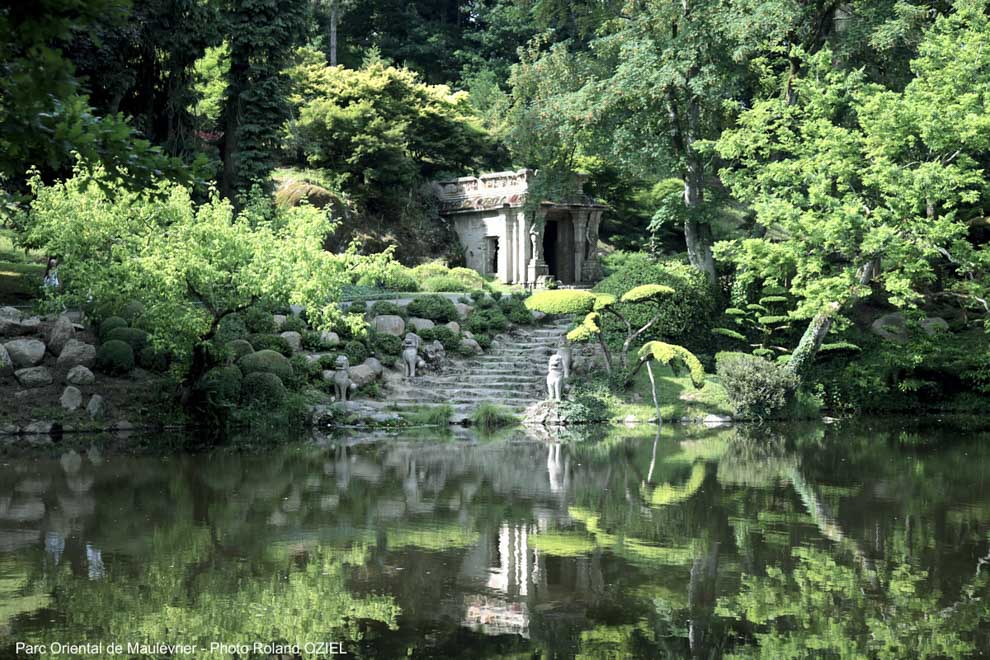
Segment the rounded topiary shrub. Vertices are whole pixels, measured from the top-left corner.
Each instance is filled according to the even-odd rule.
[[[371,307],[368,313],[369,317],[373,318],[377,316],[386,315],[393,315],[398,316],[404,319],[408,319],[408,313],[405,307],[396,304],[390,301],[376,301]]]
[[[135,363],[134,351],[129,343],[119,340],[109,340],[102,344],[96,352],[96,367],[100,372],[112,375],[120,375],[128,373],[134,369]]]
[[[791,404],[799,384],[798,377],[777,363],[749,354],[733,352],[721,352],[716,357],[716,372],[737,415],[746,419],[768,419],[782,417]]]
[[[496,307],[482,309],[478,307],[471,313],[465,323],[465,328],[473,334],[496,334],[504,331],[508,328],[509,322],[501,310]]]
[[[214,339],[222,345],[234,340],[247,338],[249,333],[243,319],[237,314],[231,314],[226,316],[221,320]]]
[[[168,370],[170,363],[169,355],[163,351],[159,351],[149,344],[143,347],[137,354],[137,364],[142,368],[151,371],[162,373]]]
[[[251,307],[240,314],[248,331],[253,334],[272,334],[276,329],[273,317],[271,313],[259,307]]]
[[[656,339],[682,345],[695,352],[709,352],[712,342],[712,330],[717,317],[717,293],[705,274],[686,264],[674,261],[656,262],[644,253],[623,254],[616,270],[594,287],[594,291],[618,297],[636,287],[649,284],[665,285],[673,289],[673,293],[660,300],[661,319],[639,340],[643,342]],[[619,303],[617,308],[635,328],[644,325],[653,316],[655,305]],[[616,322],[606,317],[606,336],[611,330],[626,333]]]
[[[126,303],[122,308],[120,312],[120,316],[132,324],[145,312],[145,306],[140,301],[132,300]]]
[[[149,343],[149,336],[147,332],[136,328],[123,327],[119,327],[110,331],[103,337],[105,341],[114,340],[119,340],[128,343],[137,354]]]
[[[267,349],[263,349],[246,355],[239,360],[239,366],[245,375],[259,372],[270,373],[285,379],[291,379],[293,375],[293,369],[288,358],[278,352]]]
[[[437,326],[422,330],[418,333],[425,342],[431,342],[435,340],[439,340],[446,350],[455,350],[461,341],[460,337],[449,328],[445,326]]]
[[[370,356],[370,352],[365,344],[358,340],[351,340],[346,343],[343,348],[343,354],[347,356],[351,366],[362,363]]]
[[[307,327],[306,323],[300,318],[296,316],[288,315],[279,330],[281,332],[291,331],[300,333],[300,334],[306,331]]]
[[[125,328],[129,325],[126,320],[118,316],[111,316],[102,321],[99,327],[99,335],[101,339],[105,339],[110,332],[119,328]]]
[[[253,372],[244,376],[241,386],[241,395],[242,401],[250,406],[272,408],[278,407],[285,403],[288,393],[282,381],[277,375],[267,372]]]
[[[226,350],[230,353],[234,360],[238,360],[246,355],[253,353],[255,349],[253,347],[251,343],[243,339],[236,339],[226,343]]]
[[[376,353],[386,357],[396,357],[402,352],[402,339],[396,336],[385,333],[376,333],[373,338],[373,345]]]
[[[395,263],[390,265],[383,275],[380,279],[380,285],[387,290],[392,291],[414,292],[419,290],[419,284],[416,277],[410,268]]]
[[[514,297],[498,299],[498,306],[509,322],[518,325],[528,325],[534,322],[532,313],[525,305],[522,299]]]
[[[439,323],[445,323],[459,319],[459,315],[453,302],[444,296],[432,295],[418,297],[411,301],[407,308],[408,314],[412,317],[424,318]]]
[[[291,346],[285,339],[277,335],[265,334],[252,335],[247,339],[255,351],[268,350],[276,351],[289,358],[293,353]]]
[[[429,292],[461,292],[470,291],[471,287],[460,279],[450,275],[438,275],[424,279],[421,284],[421,290]]]
[[[224,366],[211,369],[203,378],[200,387],[210,405],[224,407],[235,406],[240,399],[243,377],[242,371],[235,366]]]

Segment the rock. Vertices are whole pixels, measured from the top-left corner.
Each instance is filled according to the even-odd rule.
[[[294,352],[300,352],[302,349],[302,337],[300,333],[292,331],[281,332],[279,336],[283,338],[289,345]]]
[[[908,342],[908,333],[905,319],[902,313],[896,312],[881,316],[872,323],[870,329],[876,335],[893,342],[901,344]]]
[[[75,330],[72,322],[66,315],[61,315],[56,320],[49,334],[48,341],[48,351],[57,357],[61,352],[68,340],[74,338]]]
[[[94,365],[96,354],[96,347],[90,344],[85,343],[75,339],[69,339],[63,348],[58,357],[56,364],[56,370],[60,372],[71,370],[74,366],[83,366],[90,368]]]
[[[280,330],[286,321],[288,316],[277,314],[273,316],[273,320],[276,330]]]
[[[24,327],[21,322],[17,320],[0,318],[0,336],[12,337],[27,334],[29,334],[29,329]]]
[[[14,365],[7,351],[2,344],[0,346],[0,376],[5,376],[14,372]]]
[[[34,388],[43,387],[49,385],[54,381],[51,373],[47,367],[38,366],[21,369],[15,372],[15,376],[20,384],[26,388]]]
[[[0,435],[16,435],[20,433],[20,429],[17,425],[11,424],[7,424],[3,425],[0,425]]]
[[[63,314],[75,325],[79,325],[83,323],[85,317],[84,313],[80,310],[68,310]]]
[[[381,362],[377,359],[371,356],[362,363],[367,366],[374,372],[376,376],[380,376],[384,372],[384,368]]]
[[[41,319],[37,317],[32,317],[21,320],[22,334],[29,334],[37,332],[41,329]]]
[[[372,367],[363,363],[363,364],[348,368],[348,374],[352,382],[358,386],[356,387],[362,387],[374,381],[377,377],[377,375]]]
[[[397,337],[403,337],[405,330],[405,323],[401,317],[396,315],[379,315],[374,318],[374,322],[375,330],[380,333],[390,334]]]
[[[478,342],[472,338],[463,338],[461,344],[461,345],[469,349],[476,354],[480,354],[484,351]]]
[[[413,327],[417,332],[435,327],[435,323],[431,320],[420,318],[413,317],[408,320],[408,325]]]
[[[472,332],[465,330],[463,333],[463,337],[467,339],[474,339],[474,336]]]
[[[36,339],[20,339],[6,342],[4,346],[12,362],[15,367],[29,367],[37,365],[43,360],[46,349],[44,342]]]
[[[290,307],[290,311],[293,316],[298,317],[305,311],[305,307],[301,305],[292,304]]]
[[[455,321],[450,321],[444,325],[452,332],[456,335],[459,335],[461,332],[460,324]]]
[[[20,321],[22,318],[22,312],[16,308],[9,306],[0,307],[0,320],[5,320]]]
[[[453,304],[459,315],[461,319],[466,319],[470,314],[473,310],[473,307],[464,303],[454,302]]]
[[[635,415],[629,414],[623,420],[624,425],[628,427],[635,426],[639,423]]]
[[[533,319],[538,322],[543,320],[546,318],[546,314],[544,312],[537,310],[532,310],[531,313]]]
[[[126,420],[120,420],[114,423],[112,427],[114,431],[122,433],[127,433],[132,432],[136,428],[134,424]]]
[[[330,347],[334,347],[340,345],[340,339],[337,333],[328,331],[323,331],[320,335],[320,340],[321,344]]]
[[[77,388],[70,385],[65,388],[60,398],[60,402],[63,408],[64,409],[71,412],[77,410],[82,404],[82,392]]]
[[[944,318],[938,317],[932,317],[921,320],[920,325],[926,335],[931,336],[943,332],[947,332],[949,329],[949,324]]]
[[[701,420],[704,425],[709,426],[727,426],[733,424],[733,419],[727,416],[712,414],[708,414]]]
[[[103,417],[105,413],[105,407],[104,398],[100,395],[94,394],[87,403],[86,410],[89,415],[92,419],[99,419]]]
[[[53,423],[48,421],[35,421],[30,423],[23,429],[23,433],[27,435],[50,435],[54,427]]]

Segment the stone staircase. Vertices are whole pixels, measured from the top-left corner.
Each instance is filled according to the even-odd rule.
[[[457,360],[446,367],[442,373],[419,376],[411,380],[394,380],[389,383],[386,396],[387,407],[399,410],[427,405],[449,404],[453,410],[452,422],[458,423],[469,417],[477,405],[486,402],[495,403],[520,413],[529,405],[546,397],[547,364],[550,356],[559,348],[570,325],[567,321],[548,319],[547,323],[532,328],[520,329],[496,337],[494,346],[486,353],[470,358]]]

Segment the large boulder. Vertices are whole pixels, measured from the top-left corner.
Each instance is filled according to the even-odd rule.
[[[323,346],[330,347],[337,347],[340,343],[340,339],[337,333],[330,331],[323,331],[320,335],[320,342]]]
[[[363,364],[367,366],[374,372],[376,376],[380,376],[384,372],[384,368],[381,362],[377,359],[373,357],[369,357],[369,358],[365,360]]]
[[[921,328],[926,335],[932,336],[949,330],[949,324],[944,318],[938,317],[930,317],[922,320],[920,323]]]
[[[0,307],[0,320],[7,320],[20,321],[22,318],[22,312],[16,308],[9,306]]]
[[[100,395],[94,394],[90,399],[86,407],[86,411],[92,419],[101,419],[105,415],[106,409],[104,398]]]
[[[462,338],[461,346],[468,350],[469,350],[476,354],[479,354],[483,352],[483,350],[479,343],[473,338]]]
[[[61,350],[56,363],[56,370],[60,372],[68,371],[77,366],[84,366],[91,369],[94,366],[96,358],[96,347],[76,339],[69,339]]]
[[[408,325],[412,327],[417,332],[435,327],[435,323],[431,320],[414,317],[408,320]]]
[[[16,339],[18,340],[9,341],[4,344],[8,354],[15,367],[21,368],[34,366],[38,364],[43,360],[46,350],[45,342],[35,339]]]
[[[461,327],[459,323],[455,321],[451,321],[447,323],[444,326],[456,335],[459,335],[461,332]]]
[[[376,332],[392,335],[398,337],[403,337],[405,330],[405,322],[400,316],[394,315],[379,315],[374,318],[374,324]]]
[[[14,372],[14,365],[7,351],[3,345],[0,345],[0,376],[5,376]]]
[[[15,376],[22,387],[31,388],[45,387],[53,382],[53,378],[51,373],[46,367],[39,366],[20,369],[15,372]]]
[[[61,315],[56,320],[49,333],[48,340],[48,351],[57,357],[61,352],[68,340],[73,338],[75,334],[75,330],[72,322],[66,315]]]
[[[77,388],[70,385],[65,388],[60,398],[60,402],[63,409],[70,412],[77,410],[82,404],[82,392]]]
[[[374,381],[377,377],[374,368],[366,363],[361,364],[353,367],[350,367],[348,371],[351,381],[355,383],[358,387],[362,387]]]
[[[453,303],[456,310],[461,319],[466,319],[470,314],[473,310],[473,306],[458,302]]]
[[[88,385],[95,382],[95,377],[92,371],[83,365],[78,365],[71,368],[66,375],[66,383],[73,385]]]
[[[279,334],[288,344],[291,347],[292,351],[297,353],[302,350],[302,336],[299,332],[291,331],[286,331]]]
[[[870,330],[876,335],[882,338],[895,343],[902,344],[908,342],[908,333],[906,321],[904,315],[899,312],[882,315],[872,323]]]

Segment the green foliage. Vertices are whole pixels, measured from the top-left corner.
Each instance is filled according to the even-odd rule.
[[[451,406],[446,404],[423,406],[402,414],[408,424],[418,426],[429,426],[448,427],[453,414],[453,410]]]
[[[420,290],[430,292],[458,292],[471,290],[470,286],[464,283],[462,279],[448,275],[434,276],[426,278],[420,282]]]
[[[393,263],[387,268],[379,279],[377,284],[388,291],[405,292],[416,292],[420,290],[419,280],[414,274],[412,269],[397,263]]]
[[[741,353],[722,352],[716,356],[716,369],[720,382],[724,386],[737,415],[742,418],[759,420],[781,418],[791,404],[797,392],[799,381],[796,375],[777,364],[758,356]]]
[[[277,408],[285,403],[288,396],[288,392],[279,376],[270,372],[259,371],[249,373],[244,376],[241,388],[242,392],[242,401],[250,406],[266,409]]]
[[[367,346],[362,341],[356,340],[349,340],[343,347],[343,354],[346,355],[351,365],[356,365],[365,361],[371,354]]]
[[[145,345],[137,354],[137,363],[141,368],[158,373],[165,373],[168,369],[171,363],[171,357],[168,353],[161,351],[150,345]]]
[[[130,345],[136,354],[140,352],[144,347],[148,345],[149,337],[148,333],[137,328],[119,327],[110,331],[103,337],[105,341],[114,340],[120,340]]]
[[[786,356],[791,352],[788,347],[792,341],[791,332],[792,327],[786,310],[791,301],[787,296],[775,293],[781,289],[770,287],[764,289],[764,294],[757,303],[740,303],[742,307],[732,307],[725,309],[723,322],[728,327],[719,327],[712,329],[713,333],[748,345],[754,355],[770,359]]]
[[[427,319],[439,323],[443,323],[459,320],[460,317],[454,304],[446,296],[430,295],[418,297],[412,300],[407,308],[409,316]]]
[[[98,333],[101,339],[106,339],[111,331],[121,328],[125,328],[129,325],[126,320],[117,316],[112,316],[103,320],[100,325]]]
[[[293,351],[287,340],[278,335],[268,334],[259,334],[257,335],[250,335],[247,340],[255,351],[266,350],[270,350],[275,351],[287,357],[291,356]]]
[[[377,333],[370,337],[374,352],[379,355],[388,358],[394,358],[400,355],[402,348],[402,339],[396,336],[385,333]]]
[[[624,303],[634,303],[657,300],[663,297],[672,295],[675,293],[674,289],[668,286],[656,284],[648,284],[635,287],[622,294],[619,300]]]
[[[408,319],[408,312],[406,308],[389,301],[376,301],[371,307],[368,314],[371,318],[382,315],[393,315],[398,316],[404,319]]]
[[[546,290],[535,293],[525,300],[525,305],[528,309],[542,312],[548,314],[581,314],[590,311],[595,304],[596,300],[595,294],[582,290]]]
[[[518,297],[513,296],[496,299],[500,309],[510,323],[517,325],[532,325],[534,321],[531,311],[525,304],[524,299]]]
[[[451,351],[457,348],[461,341],[460,336],[447,327],[442,325],[438,325],[434,327],[422,330],[417,333],[422,338],[424,342],[430,342],[437,340],[441,342],[446,350]]]
[[[110,340],[103,343],[96,352],[96,367],[98,371],[112,375],[125,375],[134,369],[135,363],[134,351],[128,343],[120,340]]]
[[[510,411],[504,407],[499,405],[487,402],[483,402],[477,406],[471,415],[471,423],[481,431],[487,433],[506,427],[515,425],[519,423],[518,418]]]
[[[288,315],[280,328],[280,332],[289,332],[287,331],[297,332],[301,334],[307,330],[307,326],[304,320],[294,315]]]
[[[652,360],[664,366],[670,367],[676,375],[685,371],[690,377],[693,385],[697,388],[703,387],[705,383],[705,374],[704,369],[698,358],[685,348],[679,346],[657,341],[649,341],[638,350],[638,357],[640,361]]]
[[[293,368],[288,358],[277,352],[267,349],[262,349],[244,356],[237,363],[245,376],[259,372],[270,373],[287,380],[293,377]]]
[[[144,313],[145,309],[144,305],[140,301],[134,300],[130,300],[124,304],[120,311],[120,316],[125,319],[128,323],[132,325],[139,320],[140,316]]]
[[[474,334],[485,334],[489,335],[503,332],[508,329],[509,321],[499,308],[495,307],[485,308],[476,307],[470,314],[464,323],[464,329]]]
[[[222,344],[235,340],[244,340],[250,335],[242,316],[238,314],[229,314],[222,319],[214,337],[215,341]]]
[[[239,314],[240,318],[243,319],[243,323],[248,331],[253,334],[265,334],[269,335],[274,333],[276,329],[274,320],[271,312],[259,306],[252,306]]]
[[[227,366],[215,367],[207,372],[200,383],[200,388],[204,393],[209,406],[213,408],[232,408],[239,403],[241,396],[243,374],[237,366]]]

